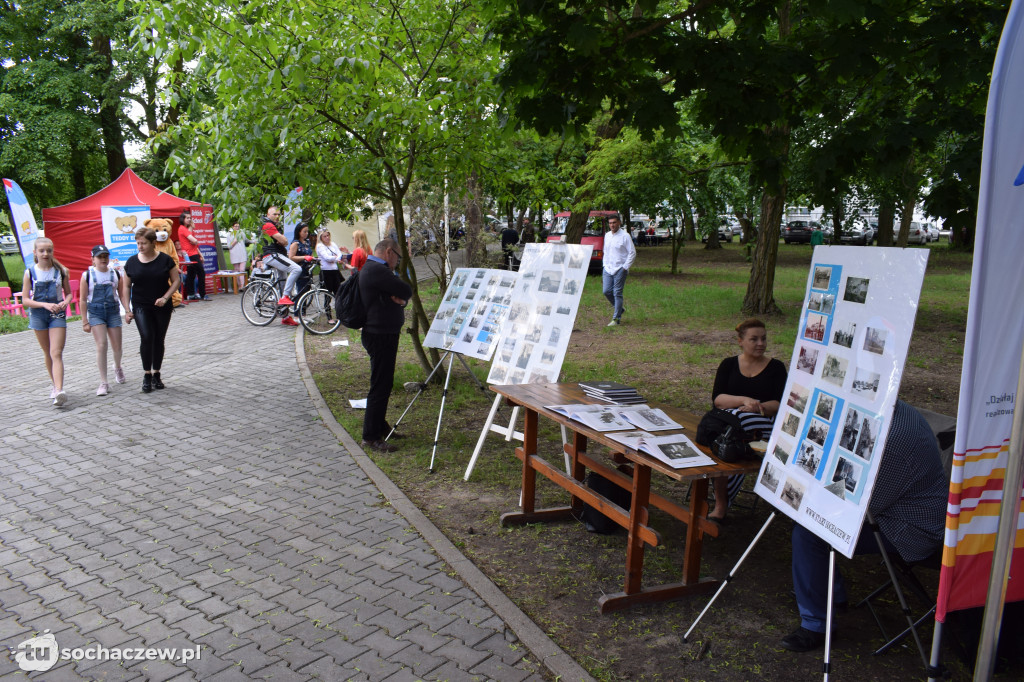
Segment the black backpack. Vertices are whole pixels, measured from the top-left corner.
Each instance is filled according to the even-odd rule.
[[[351,329],[361,329],[367,323],[367,312],[362,300],[358,281],[359,271],[354,271],[352,275],[341,284],[335,295],[335,312],[342,325]]]
[[[732,412],[718,408],[714,408],[703,416],[697,427],[695,439],[698,444],[709,447],[714,455],[724,462],[733,463],[747,457],[755,456],[753,451],[746,442],[751,439],[743,428],[740,418]]]

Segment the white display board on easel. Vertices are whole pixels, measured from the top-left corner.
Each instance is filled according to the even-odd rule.
[[[511,306],[497,340],[495,356],[487,380],[489,384],[557,383],[579,306],[593,247],[589,245],[547,243],[525,245],[516,283],[511,296]],[[488,433],[496,432],[510,442],[513,438],[521,440],[522,434],[514,430],[519,408],[514,409],[508,427],[493,424],[502,397],[497,395],[484,425],[464,476],[468,481]]]
[[[786,388],[754,491],[847,557],[852,557],[868,506],[904,368],[928,256],[926,249],[877,248],[821,246],[815,248]]]
[[[491,359],[502,327],[512,301],[512,293],[518,278],[518,273],[503,270],[476,268],[459,268],[454,274],[424,340],[424,346],[461,354],[487,361]]]

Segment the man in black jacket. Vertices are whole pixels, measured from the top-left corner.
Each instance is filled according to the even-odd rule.
[[[398,245],[394,239],[386,238],[378,242],[359,274],[360,295],[367,313],[367,320],[362,330],[362,344],[370,357],[371,375],[362,435],[363,446],[382,452],[393,452],[396,448],[383,440],[391,430],[385,418],[393,383],[400,334],[405,320],[404,308],[412,294],[411,287],[400,279],[394,272],[400,260]]]

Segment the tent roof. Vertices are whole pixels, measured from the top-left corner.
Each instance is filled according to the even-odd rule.
[[[177,218],[180,212],[189,206],[201,206],[201,203],[180,198],[159,189],[141,179],[129,167],[116,180],[93,194],[71,203],[56,207],[43,209],[42,213],[45,231],[62,222],[100,221],[100,206],[150,206],[152,217],[170,217]]]

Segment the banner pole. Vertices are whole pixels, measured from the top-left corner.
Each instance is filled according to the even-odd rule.
[[[1018,400],[1024,391],[1024,345],[1022,345],[1016,393],[1014,397],[1014,411],[1000,509],[1000,515],[993,553],[989,587],[987,593],[974,679],[978,681],[992,679],[1011,562],[1021,505],[1021,491],[1024,484],[1024,457],[1022,451],[1024,432],[1024,412]]]
[[[927,682],[938,682],[940,673],[942,631],[943,623],[936,620],[934,624],[932,647],[930,660],[930,664],[928,668],[929,677]]]

